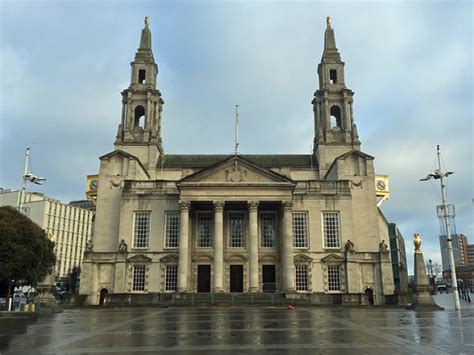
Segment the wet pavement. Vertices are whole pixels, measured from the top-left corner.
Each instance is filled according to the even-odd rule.
[[[447,309],[440,311],[417,312],[398,308],[310,307],[298,307],[292,312],[283,307],[235,306],[225,307],[124,308],[120,309],[95,308],[67,310],[59,314],[40,317],[37,323],[29,325],[26,333],[7,337],[0,337],[0,353],[82,353],[169,353],[174,352],[212,354],[252,353],[331,354],[444,354],[474,354],[474,306],[463,301],[463,311],[457,314],[452,307],[452,295],[439,295],[435,300]]]

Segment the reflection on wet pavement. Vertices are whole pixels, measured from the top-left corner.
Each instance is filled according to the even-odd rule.
[[[299,307],[290,313],[285,307],[242,306],[228,307],[126,308],[106,309],[102,308],[67,310],[60,314],[41,317],[37,323],[29,326],[26,334],[4,337],[0,337],[0,353],[150,353],[180,351],[188,353],[267,353],[373,354],[428,353],[474,353],[474,307],[466,306],[460,315],[447,307],[446,311],[428,312],[416,312],[399,308]],[[451,302],[449,297],[440,297],[441,302]]]

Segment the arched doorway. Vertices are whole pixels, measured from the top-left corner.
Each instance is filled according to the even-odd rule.
[[[100,291],[99,305],[104,305],[106,302],[105,297],[107,296],[108,292],[108,290],[104,288]]]
[[[367,304],[372,305],[374,305],[374,299],[373,290],[371,288],[367,288],[365,291],[365,295]]]

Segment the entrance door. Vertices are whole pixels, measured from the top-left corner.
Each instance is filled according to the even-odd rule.
[[[241,265],[230,265],[230,292],[243,292],[243,266]]]
[[[108,292],[108,290],[104,288],[100,291],[99,305],[104,305],[105,303],[105,297],[107,296]]]
[[[197,291],[200,292],[210,292],[210,265],[198,265],[198,284]]]
[[[369,288],[368,287],[365,291],[366,301],[369,305],[374,305],[374,299],[373,290]]]
[[[273,293],[276,292],[276,278],[275,265],[263,265],[262,267],[263,279],[263,292]]]

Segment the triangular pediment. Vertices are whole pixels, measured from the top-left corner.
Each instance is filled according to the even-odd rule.
[[[278,174],[270,170],[259,166],[239,156],[233,156],[222,161],[210,167],[188,176],[181,180],[178,184],[197,183],[214,183],[237,184],[251,184],[280,183],[293,184],[292,180],[280,174]]]
[[[294,262],[297,263],[301,263],[305,264],[310,263],[314,260],[312,258],[304,254],[298,254],[294,256]]]
[[[338,255],[332,254],[329,255],[321,259],[321,261],[327,264],[340,264],[344,262],[345,258]]]
[[[136,255],[127,259],[128,262],[139,263],[147,263],[151,262],[151,258],[148,257],[142,254],[137,254],[139,255]]]
[[[163,263],[177,263],[179,259],[178,255],[176,254],[168,254],[160,259],[160,262]]]

